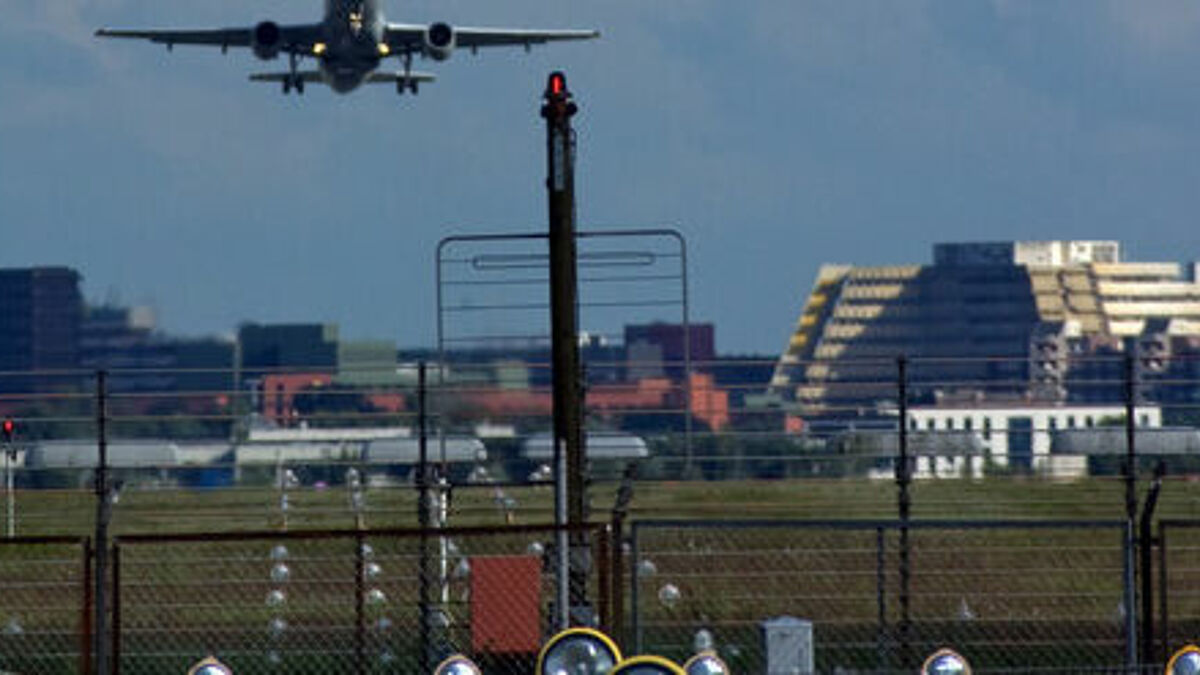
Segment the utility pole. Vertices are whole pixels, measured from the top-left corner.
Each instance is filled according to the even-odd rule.
[[[559,536],[559,626],[591,624],[586,597],[589,555],[587,533],[581,528],[586,522],[586,459],[582,426],[581,372],[578,347],[577,282],[574,182],[575,141],[570,119],[578,112],[562,72],[554,72],[549,76],[541,114],[546,121],[547,145],[551,322],[552,326],[554,459],[556,478],[556,514],[558,525],[571,527],[568,537]],[[568,582],[564,593],[562,572],[567,572]],[[564,550],[565,540],[569,540],[569,548]]]

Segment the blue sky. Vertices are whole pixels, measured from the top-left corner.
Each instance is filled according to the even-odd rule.
[[[1133,259],[1182,261],[1200,257],[1200,3],[1184,0],[762,0],[744,4],[718,0],[453,0],[385,1],[390,20],[535,27],[601,28],[605,36],[595,43],[458,54],[444,64],[421,64],[440,76],[414,100],[377,86],[339,97],[320,87],[299,98],[245,80],[249,72],[282,64],[260,62],[248,53],[96,40],[90,34],[99,26],[198,27],[316,20],[319,0],[0,0],[0,266],[67,264],[83,272],[87,297],[154,305],[165,330],[192,335],[230,333],[240,321],[337,321],[344,336],[431,345],[435,337],[434,247],[443,235],[545,229],[544,162],[538,99],[548,71],[564,68],[580,103],[578,183],[580,227],[677,226],[690,243],[694,319],[714,321],[721,351],[777,353],[783,346],[821,262],[876,264],[926,261],[937,241],[1081,238],[1120,239]]]

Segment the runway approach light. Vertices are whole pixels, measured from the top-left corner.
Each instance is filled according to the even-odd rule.
[[[612,671],[612,675],[687,675],[683,668],[667,659],[658,656],[648,655],[641,655],[624,660]]]
[[[570,628],[555,635],[545,644],[539,654],[535,673],[539,675],[605,675],[616,672],[614,668],[621,660],[621,653],[616,644],[605,634],[591,628]]]
[[[1187,645],[1176,652],[1169,661],[1165,670],[1165,675],[1196,675],[1200,674],[1200,648],[1195,645]]]
[[[214,657],[210,656],[193,665],[187,672],[187,675],[232,675],[233,671]]]
[[[686,675],[730,675],[729,667],[725,663],[716,653],[710,650],[705,650],[696,654],[683,664],[683,669]]]
[[[458,654],[448,658],[438,665],[434,672],[434,675],[482,675],[481,671],[475,663],[465,656]]]
[[[943,648],[930,655],[924,663],[920,671],[921,675],[971,675],[972,671],[968,661],[954,650],[947,648]]]
[[[544,94],[545,104],[540,112],[544,118],[561,120],[573,116],[578,109],[567,86],[565,74],[560,71],[550,73]]]

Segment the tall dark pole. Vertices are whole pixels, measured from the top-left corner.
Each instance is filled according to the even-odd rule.
[[[565,482],[566,524],[577,527],[586,522],[585,449],[581,430],[582,410],[577,315],[577,284],[574,182],[574,162],[575,146],[571,120],[577,110],[562,73],[554,72],[549,77],[541,113],[546,121],[547,135],[547,187],[548,197],[552,355],[553,359],[553,413],[555,466],[559,495]],[[587,535],[582,529],[571,529],[570,536],[568,602],[571,609],[581,609],[586,605],[587,569]],[[570,616],[571,624],[581,623],[582,616]]]

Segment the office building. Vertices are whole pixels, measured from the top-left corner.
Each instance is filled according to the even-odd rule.
[[[0,270],[0,371],[25,373],[72,369],[79,366],[79,335],[84,306],[79,288],[80,276],[75,270],[63,267],[38,267],[34,268]],[[58,386],[52,376],[23,376],[0,376],[0,390],[9,392],[52,389]]]
[[[910,400],[920,403],[1045,401],[1116,402],[1122,397],[1119,373],[1123,355],[1134,355],[1147,378],[1159,371],[1191,367],[1181,354],[1195,354],[1200,343],[1200,293],[1195,264],[1123,262],[1117,241],[1026,242],[939,244],[934,247],[934,264],[877,266],[823,265],[772,378],[770,392],[797,404],[805,415],[861,415],[896,397],[897,356],[913,358],[908,374]],[[1174,391],[1181,398],[1196,396],[1194,389]]]

